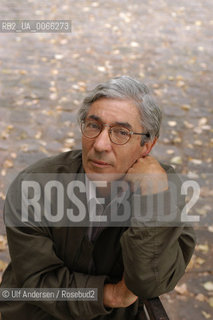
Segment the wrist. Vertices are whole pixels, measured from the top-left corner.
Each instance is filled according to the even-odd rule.
[[[105,284],[104,287],[104,294],[103,298],[104,306],[110,308],[115,308],[117,305],[117,301],[115,293],[114,295],[115,287],[114,289],[115,285],[113,284]]]
[[[167,176],[163,176],[163,178],[158,180],[156,179],[157,180],[152,179],[144,181],[140,184],[141,195],[150,195],[159,193],[164,192],[168,190],[168,181]]]

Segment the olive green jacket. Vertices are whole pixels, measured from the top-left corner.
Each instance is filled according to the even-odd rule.
[[[138,311],[138,301],[127,308],[108,309],[103,304],[103,289],[105,282],[115,283],[121,280],[123,273],[126,285],[132,292],[142,299],[158,296],[173,289],[183,274],[193,252],[195,244],[195,237],[191,227],[108,227],[104,229],[94,243],[89,242],[87,234],[87,227],[65,227],[31,226],[26,227],[6,227],[11,261],[4,273],[1,285],[2,288],[98,288],[98,301],[36,301],[30,302],[0,301],[0,308],[3,320],[52,320],[56,319],[67,320],[76,320],[135,319]],[[10,187],[5,204],[4,213],[5,217],[13,212],[15,216],[20,210],[20,184],[23,179],[29,178],[32,173],[83,173],[81,151],[72,151],[53,157],[41,160],[20,173]],[[91,272],[88,267],[91,261],[92,256],[95,267]],[[163,166],[167,172],[173,172],[171,167]],[[178,204],[180,211],[184,204],[181,199]]]

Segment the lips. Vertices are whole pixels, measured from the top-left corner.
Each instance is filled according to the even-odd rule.
[[[106,162],[94,159],[90,159],[90,160],[93,164],[94,165],[102,167],[106,166],[110,166],[110,164]]]

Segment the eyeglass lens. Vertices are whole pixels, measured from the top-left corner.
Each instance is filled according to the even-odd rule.
[[[124,127],[116,125],[109,128],[109,133],[111,141],[118,144],[123,144],[127,142],[130,138],[131,137],[130,133],[128,129]],[[86,120],[82,125],[82,131],[85,136],[89,138],[94,138],[98,136],[103,129],[103,125],[97,121],[93,120]]]

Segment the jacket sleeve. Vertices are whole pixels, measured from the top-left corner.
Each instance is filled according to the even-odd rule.
[[[98,297],[97,301],[74,301],[70,300],[64,301],[29,301],[53,317],[61,320],[82,319],[88,320],[100,315],[106,315],[112,311],[105,309],[103,302],[103,288],[108,276],[96,276],[80,273],[70,271],[65,264],[56,254],[54,248],[54,243],[50,235],[49,228],[40,226],[16,227],[7,226],[7,232],[8,242],[11,259],[11,266],[17,287],[22,288],[98,288]],[[4,211],[4,215],[15,215],[17,217],[20,213],[20,202],[18,199],[18,190],[19,184],[16,179],[9,190],[5,204]]]
[[[155,220],[150,223],[142,223],[134,224],[125,231],[120,239],[124,264],[124,279],[127,286],[134,294],[144,299],[156,297],[173,289],[184,273],[186,267],[189,262],[194,250],[195,244],[195,237],[193,229],[189,226],[184,226],[180,221],[176,221],[167,226],[165,223],[157,224]],[[166,208],[170,208],[176,215],[180,217],[182,209],[184,205],[184,197],[179,195],[176,204],[172,203],[172,210],[168,203],[166,203]],[[157,196],[164,197],[169,201],[171,201],[170,189],[160,194],[156,195],[149,199],[154,202],[152,208],[157,211]],[[180,186],[181,182],[175,174],[175,182],[178,186],[177,190],[180,192]],[[142,203],[146,203],[148,196],[140,196]],[[143,212],[149,209],[142,207]],[[157,216],[155,211],[151,217]]]

